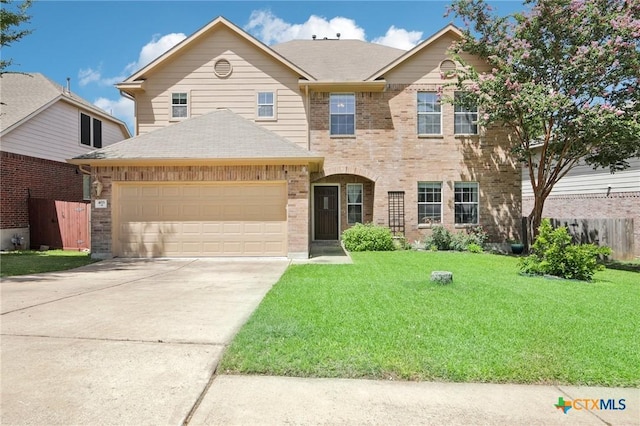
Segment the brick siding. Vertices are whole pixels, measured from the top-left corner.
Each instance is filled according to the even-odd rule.
[[[77,166],[69,164],[17,154],[0,152],[0,182],[1,192],[0,197],[1,203],[0,228],[4,229],[13,228],[25,228],[29,226],[28,207],[28,198],[43,198],[79,202],[83,201],[83,180],[82,175]]]
[[[510,153],[508,134],[501,128],[488,129],[483,135],[466,137],[454,135],[453,105],[442,105],[442,134],[435,137],[418,137],[417,132],[417,92],[421,90],[437,91],[437,85],[410,85],[392,84],[382,93],[356,93],[356,136],[338,137],[329,135],[329,93],[312,93],[310,100],[310,145],[312,150],[325,156],[324,172],[312,175],[312,182],[340,183],[341,187],[346,183],[343,173],[354,174],[365,178],[372,183],[374,205],[365,204],[365,219],[388,227],[388,209],[387,200],[389,191],[405,191],[405,235],[409,241],[422,240],[431,230],[418,226],[417,211],[417,184],[421,181],[443,182],[443,225],[452,231],[462,227],[454,224],[454,183],[461,181],[478,182],[480,194],[479,209],[480,223],[489,233],[490,241],[500,243],[512,238],[519,238],[521,215],[521,168]],[[343,229],[347,226],[343,218]]]

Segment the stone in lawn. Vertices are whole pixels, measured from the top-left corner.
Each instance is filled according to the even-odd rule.
[[[433,271],[431,274],[431,281],[440,284],[444,285],[452,283],[453,279],[453,275],[452,272],[444,271]]]

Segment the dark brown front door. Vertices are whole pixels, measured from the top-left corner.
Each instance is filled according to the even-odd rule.
[[[315,186],[314,189],[314,240],[338,240],[338,186]]]

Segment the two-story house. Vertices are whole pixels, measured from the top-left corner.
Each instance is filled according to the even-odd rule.
[[[70,91],[68,87],[55,83],[40,73],[3,73],[0,77],[0,178],[1,182],[0,211],[0,249],[5,250],[17,247],[15,235],[21,243],[20,248],[28,248],[30,239],[30,220],[28,206],[28,198],[36,198],[76,202],[90,199],[90,176],[83,174],[76,166],[66,163],[67,159],[130,137],[130,133],[125,124]]]
[[[476,124],[478,110],[440,102],[440,93],[457,96],[448,85],[458,65],[448,58],[447,49],[462,33],[450,25],[409,51],[355,40],[327,39],[321,36],[268,47],[221,16],[116,86],[135,102],[136,137],[70,160],[74,164],[89,165],[104,189],[93,207],[93,256],[186,256],[261,255],[307,257],[312,241],[339,240],[342,231],[360,221],[388,226],[411,241],[423,239],[434,225],[441,224],[453,231],[480,225],[487,230],[492,241],[500,243],[519,234],[521,215],[520,167],[510,154],[507,135],[501,128],[479,129]],[[466,57],[471,65],[481,68],[484,64]]]

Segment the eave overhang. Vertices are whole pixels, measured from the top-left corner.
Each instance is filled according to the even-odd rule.
[[[388,84],[385,79],[379,79],[381,80],[369,81],[337,82],[333,81],[317,81],[299,80],[299,85],[300,89],[309,89],[310,91],[323,92],[383,92]]]

